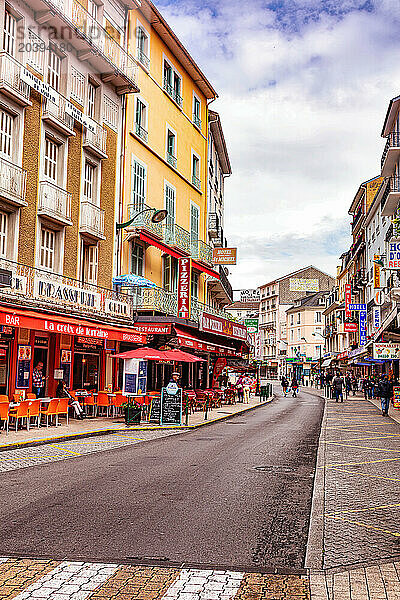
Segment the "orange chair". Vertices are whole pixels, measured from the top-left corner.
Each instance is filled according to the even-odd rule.
[[[18,402],[24,401],[24,392],[22,391],[18,392],[15,392],[13,395],[13,402],[17,403]]]
[[[97,412],[97,406],[96,401],[92,393],[91,395],[87,396],[76,396],[75,399],[76,399],[82,404],[83,402],[83,407],[85,411],[86,413],[87,411],[85,410],[89,407],[92,407],[93,412],[93,416],[96,416]]]
[[[113,397],[112,406],[114,407],[115,411],[120,413],[122,412],[122,408],[121,408],[123,403],[127,402],[127,397],[123,395],[121,391],[116,391],[114,399]]]
[[[9,404],[8,397],[6,396],[0,396],[0,422],[4,422],[5,424],[5,429],[7,434],[8,434],[9,428]],[[2,398],[7,398],[7,401],[2,400]]]
[[[106,408],[107,416],[108,418],[109,414],[109,410],[110,406],[109,398],[107,392],[103,391],[99,391],[97,397],[97,412],[99,408],[99,407],[103,409]]]
[[[29,428],[29,417],[28,413],[29,405],[29,401],[21,401],[19,406],[9,409],[9,417],[14,418],[15,420],[15,431],[19,430],[18,429],[18,421],[26,420],[27,431]]]
[[[55,422],[57,427],[58,423],[58,413],[57,411],[58,407],[59,399],[55,398],[51,399],[46,409],[42,408],[41,413],[42,417],[45,416],[46,418],[46,427],[48,427],[49,423],[49,418],[55,417]]]
[[[40,400],[36,399],[28,401],[28,420],[30,424],[31,419],[34,418],[36,419],[36,425],[39,429],[40,425]]]
[[[68,398],[61,398],[58,403],[57,412],[57,417],[61,416],[62,415],[66,417],[66,423],[68,427],[69,419],[68,411],[69,409],[68,402]]]
[[[9,397],[6,395],[0,395],[0,403],[5,402],[9,403]]]
[[[29,400],[35,399],[37,398],[36,394],[32,393],[33,392],[28,392],[26,395],[26,399]]]

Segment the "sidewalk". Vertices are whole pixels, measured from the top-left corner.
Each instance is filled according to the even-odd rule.
[[[321,433],[316,471],[306,567],[310,569],[311,600],[400,600],[400,505],[399,501],[400,465],[400,416],[397,411],[390,410],[396,420],[382,416],[378,401],[366,401],[360,393],[339,404],[330,399],[326,400],[326,407]]]
[[[259,397],[251,396],[249,404],[240,403],[233,405],[225,405],[209,411],[207,421],[203,411],[197,411],[189,415],[188,427],[185,423],[185,416],[181,426],[165,426],[143,423],[139,425],[126,427],[122,416],[111,418],[104,417],[88,418],[82,421],[74,419],[69,419],[69,425],[62,424],[57,427],[53,426],[48,427],[32,428],[28,430],[10,431],[8,435],[2,430],[0,436],[0,452],[12,448],[40,445],[44,443],[95,436],[126,431],[156,430],[197,428],[232,416],[272,401],[273,397],[261,403]]]

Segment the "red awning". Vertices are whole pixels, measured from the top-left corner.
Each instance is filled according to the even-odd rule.
[[[180,345],[185,347],[211,352],[215,352],[220,354],[229,355],[235,356],[239,354],[236,350],[230,347],[202,340],[186,332],[175,325],[174,326]]]
[[[166,356],[166,352],[147,347],[144,347],[114,355],[114,358],[131,359],[154,360],[168,360]]]
[[[53,315],[25,309],[0,306],[0,325],[9,326],[19,328],[19,327],[69,335],[76,335],[96,339],[104,339],[121,341],[142,344],[146,343],[147,336],[143,333],[137,331],[133,328],[112,326],[95,323],[87,320],[70,317],[64,317],[60,315]]]
[[[142,232],[139,235],[139,239],[153,246],[158,248],[164,252],[178,259],[186,256],[186,255],[175,250],[163,243]],[[192,268],[205,273],[219,280],[220,276],[218,272],[210,268],[203,266],[198,262],[192,259]]]

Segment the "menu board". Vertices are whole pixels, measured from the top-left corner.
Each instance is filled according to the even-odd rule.
[[[16,389],[28,389],[30,381],[30,368],[31,362],[32,350],[31,346],[19,345],[18,348],[18,355],[16,375]]]
[[[161,396],[159,395],[157,396],[151,396],[152,399],[151,402],[149,420],[151,422],[160,423],[161,419]]]
[[[182,389],[180,388],[174,393],[168,393],[167,389],[162,387],[161,398],[161,425],[181,425],[182,417]]]
[[[129,373],[125,373],[124,390],[125,393],[137,394],[136,384],[137,376],[136,374]]]
[[[395,409],[400,409],[400,387],[394,387],[393,390],[393,405]]]

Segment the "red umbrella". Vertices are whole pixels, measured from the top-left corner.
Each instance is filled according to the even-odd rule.
[[[194,363],[197,362],[206,362],[205,359],[195,356],[189,353],[184,352],[178,349],[173,349],[165,352],[165,354],[169,360],[174,360],[180,362]]]
[[[114,355],[114,358],[132,359],[153,360],[171,360],[166,355],[167,353],[162,351],[147,347],[144,347],[129,351]]]

